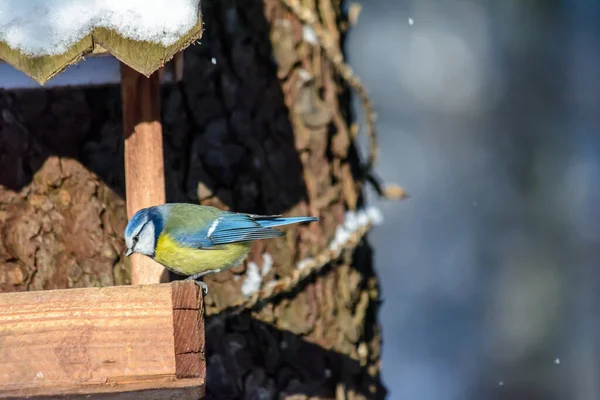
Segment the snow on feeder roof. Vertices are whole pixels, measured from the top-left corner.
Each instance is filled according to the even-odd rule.
[[[201,37],[202,33],[202,23],[198,0],[30,0],[19,2],[12,0],[0,0],[0,58],[43,85],[70,65],[76,63],[88,53],[108,52],[141,74],[149,76],[168,61],[177,53]]]

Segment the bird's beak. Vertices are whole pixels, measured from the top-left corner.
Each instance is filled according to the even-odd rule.
[[[125,253],[125,256],[128,257],[133,253],[133,250],[129,248],[128,247]]]

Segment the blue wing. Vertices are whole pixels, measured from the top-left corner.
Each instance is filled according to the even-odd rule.
[[[217,245],[256,240],[280,237],[285,234],[281,231],[275,230],[268,227],[261,226],[259,222],[250,215],[246,214],[231,213],[222,215],[219,219],[212,232],[208,232],[211,240]]]
[[[295,217],[285,218],[278,216],[256,216],[248,214],[236,213],[223,213],[209,226],[204,225],[200,230],[193,232],[174,232],[170,233],[174,240],[185,246],[206,249],[216,249],[223,245],[241,242],[280,237],[285,233],[271,228],[295,223],[316,221],[318,219],[311,217]]]

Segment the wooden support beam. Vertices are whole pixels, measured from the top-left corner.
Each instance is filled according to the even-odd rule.
[[[205,373],[203,305],[199,287],[194,282],[178,282],[167,284],[41,291],[0,294],[0,399],[33,397],[41,398],[136,399],[200,399],[204,394]]]
[[[171,64],[173,70],[174,82],[178,82],[182,81],[183,77],[184,67],[184,53],[183,51],[176,54],[170,64]]]
[[[125,138],[125,166],[127,214],[130,219],[138,209],[165,203],[165,187],[162,130],[160,114],[160,92],[159,73],[155,72],[148,78],[132,69],[125,64],[121,64],[121,75],[123,126]],[[167,277],[163,267],[149,258],[134,253],[131,262],[131,281],[132,285],[141,284],[151,284],[161,282],[161,276]]]

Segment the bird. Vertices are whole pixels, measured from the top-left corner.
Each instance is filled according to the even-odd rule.
[[[206,275],[220,272],[241,264],[249,254],[253,240],[257,240],[281,237],[286,233],[274,228],[292,224],[315,222],[319,218],[311,217],[283,217],[279,215],[259,215],[226,211],[215,207],[185,203],[166,203],[138,210],[131,218],[126,226],[124,233],[126,248],[125,257],[137,253],[150,257],[170,271],[195,281],[202,289],[205,296],[208,292],[208,286],[197,279]]]

